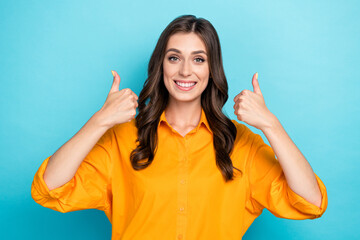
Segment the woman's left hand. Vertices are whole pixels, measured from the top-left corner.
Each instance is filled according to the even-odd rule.
[[[274,122],[275,116],[270,112],[266,106],[257,78],[259,73],[255,73],[252,79],[252,83],[254,91],[246,90],[241,91],[238,95],[235,96],[234,101],[235,102],[234,107],[234,112],[238,119],[239,120],[244,122],[254,127],[263,131],[266,128],[271,127]]]

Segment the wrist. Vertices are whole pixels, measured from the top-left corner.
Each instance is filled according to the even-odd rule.
[[[264,126],[261,130],[264,134],[275,131],[280,128],[282,127],[280,122],[275,115],[271,113],[270,118],[269,116],[268,120]]]
[[[89,121],[91,125],[95,126],[97,128],[101,128],[105,130],[107,130],[111,128],[112,126],[105,122],[102,114],[101,109],[95,113],[90,119]]]

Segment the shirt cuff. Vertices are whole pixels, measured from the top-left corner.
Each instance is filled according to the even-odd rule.
[[[57,188],[50,190],[49,189],[44,180],[43,177],[45,171],[49,160],[51,156],[47,157],[49,158],[46,158],[39,168],[35,175],[32,185],[31,193],[34,199],[34,200],[44,198],[49,198],[58,199],[66,193],[70,191],[74,186],[74,178],[73,178],[69,181],[63,185]]]
[[[319,187],[321,192],[322,198],[321,206],[319,207],[309,202],[305,199],[296,193],[288,186],[288,197],[292,205],[301,212],[306,214],[313,215],[313,216],[309,218],[313,218],[312,219],[321,217],[325,211],[327,207],[328,201],[326,188],[324,184],[319,177],[315,174],[317,181]]]

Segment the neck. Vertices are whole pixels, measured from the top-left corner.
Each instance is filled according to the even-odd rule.
[[[165,115],[166,119],[170,125],[175,126],[182,127],[193,126],[193,127],[197,126],[200,120],[201,114],[201,105],[200,100],[198,101],[189,102],[169,101],[169,102],[165,110]]]

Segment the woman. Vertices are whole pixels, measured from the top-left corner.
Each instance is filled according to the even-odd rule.
[[[227,118],[221,111],[228,98],[228,87],[222,64],[221,50],[218,35],[209,21],[190,15],[184,15],[173,20],[162,33],[149,62],[148,77],[138,98],[130,89],[119,90],[120,76],[113,70],[113,84],[103,107],[92,117],[76,135],[43,162],[35,176],[32,186],[32,198],[43,206],[62,212],[93,208],[103,210],[112,224],[112,239],[240,239],[254,220],[266,208],[278,217],[293,219],[311,219],[320,217],[327,208],[327,197],[325,185],[312,170],[308,162],[288,136],[278,120],[266,107],[256,74],[252,78],[253,91],[243,90],[234,99],[234,112],[238,119],[263,131],[272,146],[265,144],[260,135],[254,133],[243,124]],[[137,106],[140,113],[135,118]]]

